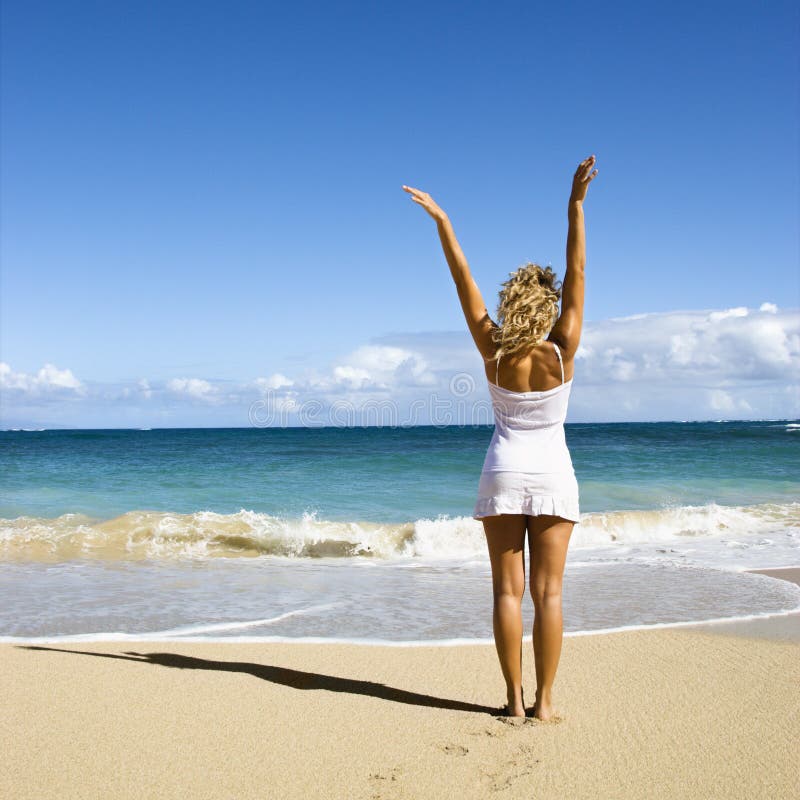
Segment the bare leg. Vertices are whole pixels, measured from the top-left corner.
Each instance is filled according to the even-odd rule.
[[[552,700],[552,689],[560,657],[563,635],[562,602],[562,581],[569,541],[575,523],[559,517],[542,515],[528,518],[529,545],[531,562],[531,579],[530,588],[534,604],[535,614],[533,629],[533,643],[537,688],[534,716],[544,721],[553,715]]]
[[[522,621],[521,606],[526,584],[524,554],[524,547],[526,532],[526,515],[503,515],[483,518],[485,533],[489,550],[492,573],[493,595],[493,628],[496,647],[507,689],[508,709],[509,716],[525,716],[522,694]]]

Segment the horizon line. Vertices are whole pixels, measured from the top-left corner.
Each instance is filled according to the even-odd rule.
[[[450,424],[444,425],[428,424],[388,425],[296,425],[274,426],[177,426],[159,427],[147,426],[119,427],[30,427],[0,428],[0,432],[101,431],[129,431],[174,430],[292,430],[308,429],[312,430],[325,429],[359,429],[384,428],[397,429],[420,428],[494,428],[494,423],[469,424]],[[679,419],[627,420],[605,420],[574,422],[564,422],[565,426],[579,425],[622,424],[686,424],[760,422],[800,423],[800,416],[791,418],[737,418],[697,419],[693,420]]]

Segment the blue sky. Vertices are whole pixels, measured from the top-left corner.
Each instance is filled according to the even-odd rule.
[[[528,259],[563,270],[568,189],[577,162],[594,152],[599,172],[587,197],[587,323],[595,333],[595,370],[620,358],[652,364],[655,351],[640,350],[644,339],[671,361],[670,384],[649,401],[642,383],[637,407],[615,411],[577,401],[586,419],[685,417],[679,386],[691,367],[698,384],[697,417],[800,414],[797,392],[798,224],[798,12],[795,3],[670,2],[662,4],[504,3],[47,3],[10,1],[2,5],[2,59],[0,345],[3,426],[248,425],[243,409],[267,387],[337,397],[406,391],[417,396],[454,365],[481,378],[432,221],[400,188],[403,183],[429,191],[447,211],[492,313],[501,280]],[[739,351],[714,384],[658,326],[738,308],[723,324],[748,324],[763,317],[770,363],[744,374]],[[616,318],[647,315],[649,329],[598,354],[597,344]],[[633,388],[636,370],[608,371],[608,393]]]

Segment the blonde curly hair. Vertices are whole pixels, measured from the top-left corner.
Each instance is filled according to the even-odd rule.
[[[556,276],[550,266],[545,267],[529,262],[509,274],[510,278],[502,284],[497,312],[498,326],[492,330],[492,339],[496,346],[495,360],[501,356],[527,351],[543,341],[558,319],[562,283],[556,280]]]

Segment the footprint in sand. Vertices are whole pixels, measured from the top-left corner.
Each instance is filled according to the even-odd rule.
[[[561,723],[565,721],[565,717],[554,713],[548,720],[544,721],[534,717],[532,717],[530,721],[535,723],[544,725],[553,724],[557,724]]]
[[[549,720],[544,721],[534,717],[518,717],[496,716],[495,719],[505,725],[516,727],[527,725],[543,725],[558,724],[564,721],[563,717],[554,714]]]
[[[390,769],[391,774],[383,774],[379,772],[371,773],[370,772],[369,779],[375,781],[381,780],[386,781],[384,780],[397,781],[397,776],[401,771],[399,767],[394,767]]]
[[[450,743],[445,745],[439,745],[439,748],[449,755],[465,756],[469,752],[468,748],[458,744],[454,744]]]
[[[495,738],[505,734],[499,730],[495,728],[486,728],[481,730],[468,732],[468,735],[475,736],[487,736]]]
[[[525,724],[529,721],[527,717],[522,717],[496,716],[495,719],[504,724],[517,727]]]

